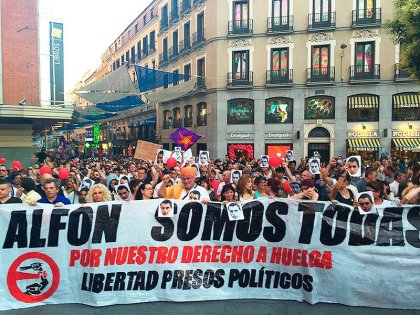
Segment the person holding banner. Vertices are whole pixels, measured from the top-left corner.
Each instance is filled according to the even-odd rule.
[[[89,203],[103,202],[112,201],[112,198],[110,193],[108,189],[104,185],[99,183],[100,184],[96,184],[92,185],[86,197],[86,201]]]
[[[207,190],[200,186],[195,183],[196,173],[196,168],[192,167],[185,167],[181,169],[181,178],[182,182],[171,186],[167,187],[169,182],[171,178],[169,174],[164,175],[162,180],[163,184],[161,186],[158,191],[158,195],[160,198],[171,199],[180,199],[182,200],[187,199],[191,190],[197,190],[200,194],[200,201],[207,204],[210,199]]]

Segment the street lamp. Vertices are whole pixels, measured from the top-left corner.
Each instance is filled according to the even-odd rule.
[[[341,61],[341,83],[342,85],[344,81],[343,70],[343,63],[344,51],[347,47],[348,46],[344,43],[342,43],[340,47],[341,49],[341,55],[340,53]]]

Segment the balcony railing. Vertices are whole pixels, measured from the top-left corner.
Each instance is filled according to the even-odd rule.
[[[401,68],[399,64],[395,64],[394,78],[396,81],[409,80],[410,80],[410,73],[406,70]]]
[[[283,33],[289,32],[293,32],[293,16],[282,16],[280,17],[269,17],[267,20],[267,32],[269,33],[273,33],[280,32],[278,33],[285,32]]]
[[[184,127],[192,127],[193,123],[193,118],[191,117],[184,117]]]
[[[164,120],[163,123],[163,129],[169,129],[170,125],[170,122],[166,120]]]
[[[170,23],[172,23],[176,22],[176,21],[179,17],[179,11],[177,7],[176,9],[172,10],[170,14]]]
[[[251,71],[247,72],[231,72],[227,74],[228,84],[228,86],[252,86],[253,84],[253,73],[254,72]]]
[[[184,53],[190,50],[191,48],[191,42],[189,38],[182,40],[179,44],[179,48],[180,54]]]
[[[179,53],[178,46],[173,47],[169,48],[168,52],[169,56],[169,59],[173,59],[178,57],[179,55]]]
[[[165,31],[168,27],[169,25],[167,15],[166,18],[162,18],[161,22],[160,23],[160,32],[161,32]]]
[[[379,63],[374,65],[366,65],[361,67],[357,66],[351,66],[350,69],[350,81],[365,81],[380,80],[380,67]]]
[[[269,84],[277,85],[286,84],[292,84],[293,82],[293,69],[290,69],[286,70],[274,71],[270,70],[266,72],[266,83]]]
[[[182,118],[178,118],[180,119],[174,119],[172,126],[175,128],[183,127],[182,126]]]
[[[311,68],[307,69],[307,83],[322,83],[322,82],[326,83],[330,83],[335,81],[335,67],[321,67],[317,68]]]
[[[206,0],[193,0],[193,5],[197,5],[205,1]]]
[[[239,20],[229,21],[228,24],[228,34],[231,35],[251,35],[253,32],[253,21],[252,19],[249,19],[245,20]]]
[[[335,12],[326,12],[324,13],[313,13],[308,15],[308,28],[309,30],[318,29],[331,28],[335,28],[336,22],[336,16]]]
[[[142,50],[141,58],[143,59],[147,57],[149,53],[148,49],[147,48]]]
[[[206,88],[205,79],[204,77],[200,76],[198,76],[197,79],[197,89],[204,89]]]
[[[184,14],[189,12],[191,8],[191,0],[182,0],[181,7],[181,14]]]
[[[192,43],[193,47],[197,46],[205,42],[206,40],[205,36],[205,32],[204,30],[202,31],[193,33],[192,36]]]
[[[162,52],[164,53],[160,53],[159,56],[159,64],[163,64],[167,62],[168,62],[168,52]]]
[[[352,26],[355,27],[359,27],[357,26],[363,27],[367,26],[372,25],[376,26],[381,24],[381,8],[378,8],[371,11],[367,10],[353,10],[352,13]]]
[[[154,54],[152,53],[156,52],[156,48],[154,46],[150,46],[149,49],[149,55]]]

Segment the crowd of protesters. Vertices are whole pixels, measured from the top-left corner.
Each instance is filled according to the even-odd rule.
[[[301,200],[326,201],[364,208],[370,202],[378,208],[397,205],[412,204],[420,204],[419,162],[414,159],[409,161],[398,160],[391,157],[385,157],[375,161],[358,161],[340,156],[332,159],[327,163],[320,163],[319,157],[306,157],[298,160],[264,156],[259,159],[239,157],[233,159],[227,155],[222,159],[211,159],[211,154],[207,153],[206,159],[198,157],[169,164],[165,162],[162,154],[158,154],[155,161],[136,160],[129,157],[107,158],[81,157],[69,159],[63,159],[44,153],[38,155],[38,162],[24,170],[19,161],[14,161],[9,168],[6,163],[0,164],[0,204],[21,203],[32,205],[47,203],[58,207],[68,204],[81,204],[117,200],[121,201],[159,199],[198,200],[204,203],[214,202],[241,203],[260,198],[288,198]],[[354,176],[355,168],[360,168],[360,176]],[[371,192],[372,199],[367,198],[365,193]]]

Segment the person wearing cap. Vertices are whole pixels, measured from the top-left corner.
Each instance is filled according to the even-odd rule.
[[[200,202],[207,203],[210,199],[207,190],[200,186],[195,183],[196,173],[196,169],[193,167],[185,167],[181,169],[181,178],[182,182],[171,186],[168,185],[171,180],[170,174],[165,174],[162,180],[163,184],[161,186],[158,191],[158,197],[168,199],[175,199],[188,200],[189,195],[190,191],[195,190],[200,193]]]

